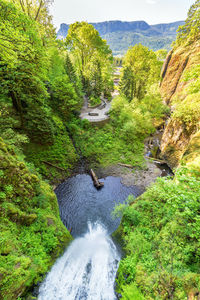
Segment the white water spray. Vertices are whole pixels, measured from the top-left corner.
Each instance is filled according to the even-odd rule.
[[[49,273],[39,289],[39,296],[38,300],[112,300],[116,299],[114,291],[114,283],[120,257],[118,252],[113,242],[108,235],[105,229],[99,224],[93,225],[89,224],[87,233],[82,237],[76,238],[67,249],[61,258],[59,258]]]

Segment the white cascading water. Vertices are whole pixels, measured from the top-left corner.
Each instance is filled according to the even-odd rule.
[[[120,256],[113,242],[102,225],[98,224],[93,225],[89,224],[88,227],[88,232],[82,237],[76,238],[66,250],[62,257],[59,258],[48,274],[45,280],[40,287],[39,292],[39,300],[112,300],[116,299],[114,291],[114,283],[120,257]]]

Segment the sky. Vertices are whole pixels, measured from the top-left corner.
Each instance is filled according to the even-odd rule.
[[[134,21],[143,20],[150,24],[150,25],[162,23],[167,23],[186,19],[189,7],[196,1],[194,0],[119,0],[54,0],[54,3],[51,8],[50,11],[53,16],[53,21],[58,30],[61,23],[71,24],[76,21],[80,21],[97,22],[114,20],[129,21]]]

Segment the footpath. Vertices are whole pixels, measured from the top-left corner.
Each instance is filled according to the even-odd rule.
[[[113,100],[109,101],[106,99],[101,99],[102,101],[100,105],[98,107],[94,108],[90,108],[89,106],[89,102],[87,97],[84,97],[84,102],[83,106],[81,110],[80,117],[82,119],[86,119],[92,123],[96,123],[105,121],[109,119],[109,112],[111,108],[112,101]],[[116,96],[120,94],[116,88],[112,94],[112,99],[116,97]],[[115,88],[118,84],[119,80],[118,78],[114,80],[115,86]],[[120,71],[118,69],[114,75],[119,75],[120,73]]]

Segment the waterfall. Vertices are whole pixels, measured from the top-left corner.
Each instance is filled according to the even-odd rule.
[[[88,231],[82,236],[75,239],[60,258],[56,262],[40,287],[38,300],[112,300],[116,299],[114,291],[114,283],[120,257],[115,245],[114,244],[103,225],[97,223],[95,224],[88,224]]]

